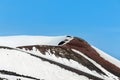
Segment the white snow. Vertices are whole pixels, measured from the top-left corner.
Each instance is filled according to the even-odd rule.
[[[101,57],[110,62],[116,66],[120,68],[120,61],[113,57],[104,52],[97,48],[93,46],[92,46],[99,54]]]
[[[5,70],[15,72],[19,74],[30,76],[45,80],[67,80],[65,79],[72,80],[81,80],[79,79],[86,80],[90,80],[87,77],[80,75],[77,74],[72,72],[59,67],[60,66],[55,65],[45,61],[42,61],[42,60],[29,55],[30,54],[26,54],[26,53],[14,50],[2,49],[0,49],[0,70]],[[10,80],[12,80],[11,78],[13,78],[13,80],[14,80],[15,77],[6,75],[4,75],[6,79],[7,76],[8,80],[10,78]],[[2,74],[0,72],[0,78]]]
[[[53,45],[57,46],[59,42],[64,41],[62,40],[68,39],[66,36],[55,36],[51,37],[45,36],[7,36],[5,37],[0,37],[0,46],[4,46],[15,47],[20,46],[35,45]],[[69,41],[71,39],[67,40]]]
[[[19,77],[11,75],[0,74],[0,78],[2,78],[4,79],[0,79],[1,80],[20,80],[18,79],[24,80],[28,80],[27,78]],[[35,79],[29,79],[29,80],[34,80]]]

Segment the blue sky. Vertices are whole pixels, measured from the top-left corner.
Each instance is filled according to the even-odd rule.
[[[81,37],[86,40],[90,43],[106,52],[120,60],[120,33],[120,0],[0,0],[0,36],[17,35],[45,35],[49,36],[64,35],[71,35]]]

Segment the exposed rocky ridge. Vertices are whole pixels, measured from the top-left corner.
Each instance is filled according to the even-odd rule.
[[[64,47],[72,49],[75,49],[83,53],[87,56],[92,59],[98,63],[107,70],[112,73],[115,74],[115,75],[120,77],[120,68],[119,68],[115,65],[106,60],[99,55],[96,51],[96,50],[91,47],[85,40],[75,37],[75,38],[68,43],[62,46]]]

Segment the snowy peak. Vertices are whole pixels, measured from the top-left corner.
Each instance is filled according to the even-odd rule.
[[[46,36],[7,36],[5,37],[0,37],[0,46],[4,46],[15,47],[20,46],[35,45],[52,45],[57,46],[58,44],[62,44],[66,42],[68,42],[73,39],[72,38],[71,36],[56,36],[52,37]]]
[[[96,80],[120,80],[120,67],[116,64],[120,64],[120,61],[117,60],[113,58],[107,54],[94,47],[90,45],[84,40],[80,38],[77,37],[65,36],[47,37],[43,36],[11,36],[9,37],[0,37],[0,73],[1,73],[0,77],[3,78],[10,80],[14,80],[18,79],[25,80],[66,80],[66,78],[70,80],[81,80],[79,79],[86,80],[91,80],[89,79]],[[110,59],[111,61],[107,60]],[[9,75],[12,74],[14,75]]]

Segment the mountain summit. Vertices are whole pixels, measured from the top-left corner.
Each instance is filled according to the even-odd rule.
[[[120,80],[120,61],[112,57],[106,53],[91,45],[89,43],[82,39],[77,37],[69,36],[54,36],[50,37],[46,36],[6,36],[4,37],[0,37],[0,80]]]

